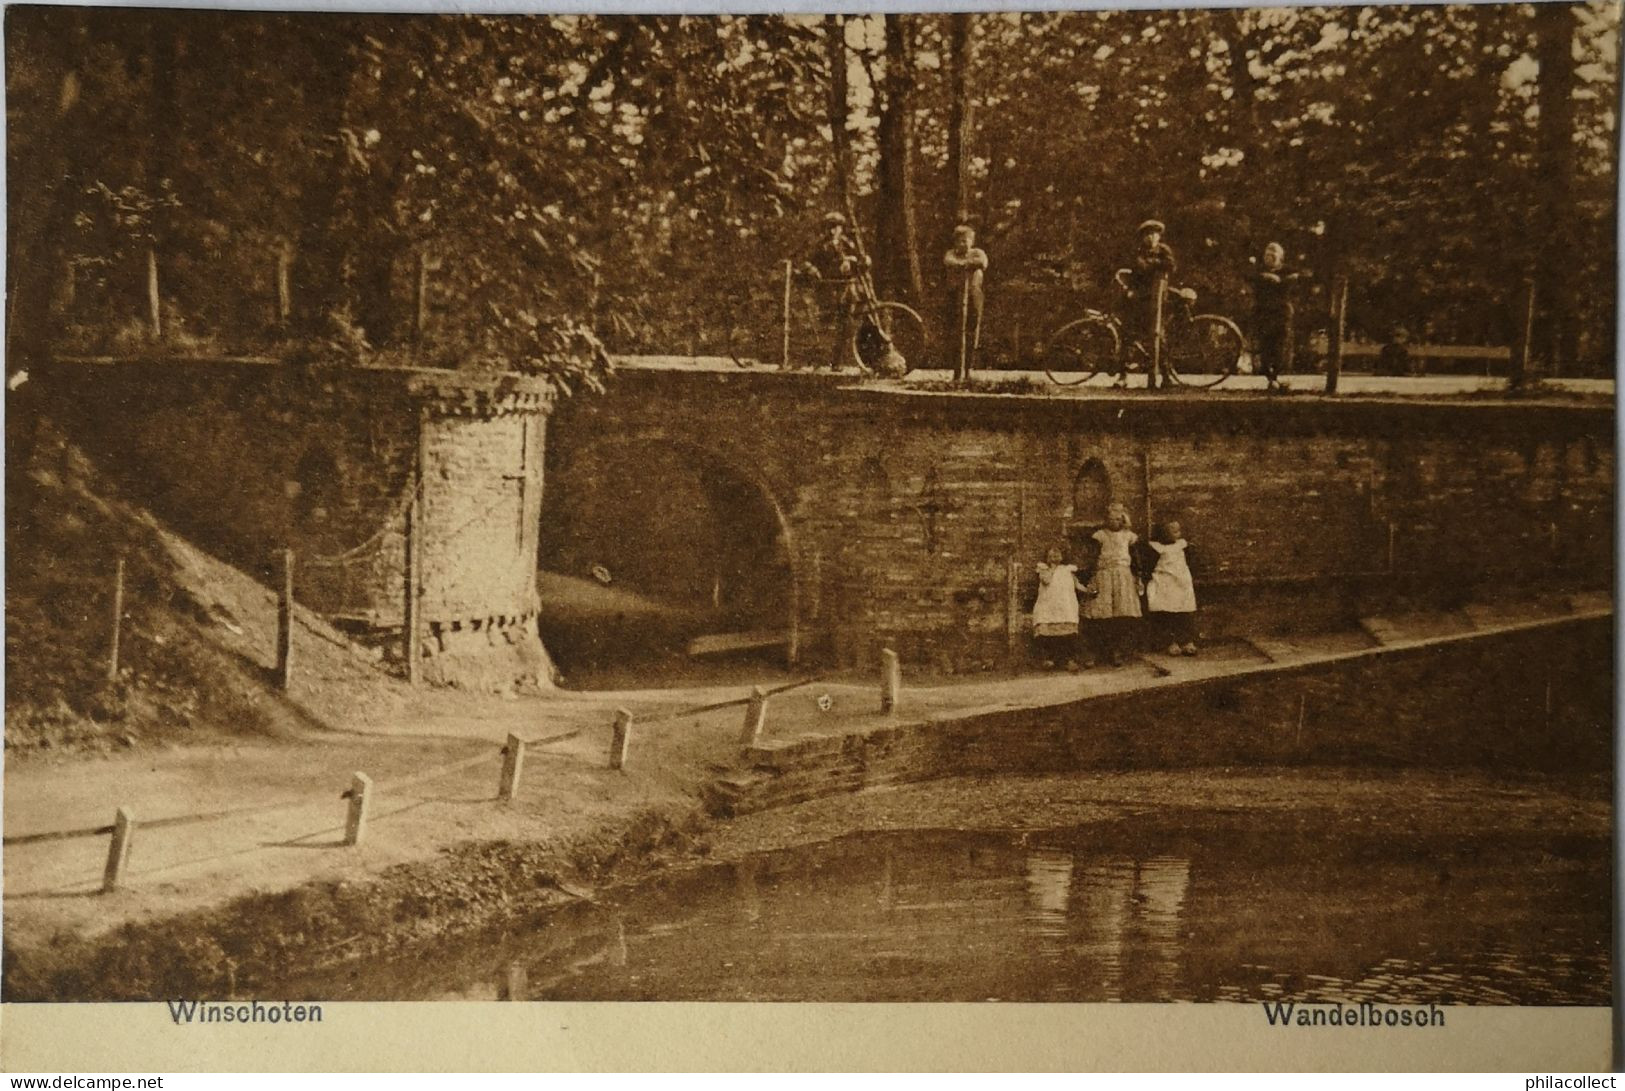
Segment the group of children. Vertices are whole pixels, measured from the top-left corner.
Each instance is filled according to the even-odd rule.
[[[1135,622],[1149,614],[1169,655],[1196,655],[1195,594],[1181,525],[1170,520],[1152,540],[1144,541],[1132,530],[1126,507],[1116,503],[1109,508],[1106,525],[1090,536],[1098,546],[1098,556],[1088,579],[1081,578],[1079,565],[1065,563],[1061,549],[1050,549],[1045,562],[1037,565],[1038,589],[1032,613],[1034,637],[1046,667],[1092,665],[1098,656],[1120,667],[1133,644]],[[1143,550],[1155,559],[1144,579],[1135,570],[1148,568],[1149,557],[1137,565],[1135,555]]]

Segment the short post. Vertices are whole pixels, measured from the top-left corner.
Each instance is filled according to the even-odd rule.
[[[119,807],[116,813],[104,875],[102,891],[108,893],[116,889],[121,882],[128,860],[135,824],[133,813],[129,808]]]
[[[346,794],[349,801],[344,844],[348,846],[358,845],[364,837],[370,808],[372,783],[370,778],[357,771],[353,776],[351,787]]]
[[[1348,276],[1340,274],[1334,278],[1331,300],[1332,311],[1329,338],[1325,393],[1337,394],[1345,347],[1345,334],[1348,288]]]
[[[291,688],[292,662],[294,551],[285,548],[282,552],[282,576],[278,602],[275,683],[278,688],[285,692]]]
[[[421,511],[418,484],[414,481],[409,485],[414,491],[406,510],[404,546],[403,629],[403,654],[408,684],[416,686],[420,681],[421,631],[419,591],[421,560]]]
[[[285,326],[291,321],[291,292],[290,277],[291,255],[289,246],[285,243],[277,250],[275,272],[276,318],[278,325]]]
[[[743,725],[739,741],[742,748],[748,748],[756,744],[765,728],[767,713],[767,696],[760,686],[753,686],[746,707]]]
[[[901,687],[901,676],[900,661],[898,655],[893,649],[882,649],[881,656],[882,677],[881,682],[881,712],[887,714],[893,713],[898,709]]]
[[[156,253],[155,248],[149,247],[147,252],[146,289],[150,330],[153,340],[159,340],[162,336],[161,303]]]
[[[507,737],[506,744],[502,752],[504,759],[499,782],[498,801],[511,802],[517,794],[521,775],[525,750],[525,743],[518,735],[511,733]]]
[[[507,1001],[526,1001],[528,992],[528,976],[527,969],[523,962],[514,960],[507,964],[505,987]]]
[[[121,557],[116,560],[114,578],[113,598],[107,681],[112,684],[117,681],[119,670],[121,631],[123,608],[125,571],[125,560]]]
[[[1526,385],[1533,336],[1536,296],[1535,283],[1532,277],[1525,277],[1523,283],[1523,304],[1520,319],[1517,343],[1514,347],[1510,362],[1508,383],[1509,389],[1518,389]]]
[[[784,278],[782,298],[782,324],[781,369],[790,368],[790,340],[793,264],[792,259],[784,259]]]
[[[634,714],[624,708],[616,710],[609,759],[609,767],[613,770],[624,770],[630,741]]]

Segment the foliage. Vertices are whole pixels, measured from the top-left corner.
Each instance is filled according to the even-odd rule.
[[[1543,180],[1538,25],[1532,5],[997,13],[973,18],[850,16],[833,25],[848,98],[835,109],[824,23],[808,16],[420,16],[27,8],[11,13],[7,45],[13,351],[25,355],[69,343],[125,346],[140,332],[147,248],[157,253],[168,335],[236,352],[340,338],[348,357],[439,366],[516,368],[591,387],[610,351],[719,350],[742,322],[772,329],[783,259],[807,255],[824,212],[840,207],[829,123],[841,117],[851,148],[851,193],[883,280],[911,282],[918,267],[926,302],[949,294],[941,264],[960,187],[991,258],[988,324],[1040,328],[1054,311],[1019,312],[1020,284],[1063,283],[1071,306],[1112,304],[1108,277],[1133,244],[1133,225],[1149,215],[1166,220],[1185,278],[1220,309],[1245,314],[1248,259],[1279,239],[1294,263],[1350,275],[1353,332],[1378,337],[1398,323],[1424,338],[1505,343],[1516,282],[1537,263],[1553,216],[1570,227],[1577,290],[1550,305],[1573,313],[1581,358],[1611,367],[1618,7],[1598,1],[1572,7],[1574,87],[1563,122],[1574,155],[1568,188]],[[907,114],[882,125],[885,104],[901,93]],[[952,62],[968,24],[967,80]],[[969,117],[962,145],[949,137],[957,109]]]

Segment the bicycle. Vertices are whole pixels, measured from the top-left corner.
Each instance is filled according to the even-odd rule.
[[[929,333],[924,321],[917,311],[902,302],[880,300],[873,297],[871,287],[868,299],[862,300],[855,310],[852,334],[849,343],[852,358],[865,370],[876,373],[905,374],[921,365],[931,347]]]
[[[1163,315],[1162,371],[1167,381],[1183,386],[1204,389],[1214,387],[1237,372],[1247,342],[1236,324],[1222,315],[1193,313],[1197,292],[1188,288],[1168,288]],[[1122,322],[1115,314],[1089,308],[1082,317],[1059,327],[1046,343],[1043,356],[1044,370],[1051,381],[1061,385],[1081,385],[1103,371],[1118,374],[1123,345]],[[1138,340],[1125,349],[1131,354],[1127,370],[1151,370],[1151,349]],[[1117,283],[1123,287],[1123,275],[1128,271],[1118,270]]]
[[[856,271],[857,306],[852,309],[853,324],[849,346],[851,358],[863,369],[872,373],[898,377],[920,366],[930,348],[928,327],[917,311],[902,302],[880,300],[871,273],[872,263],[866,250],[849,197],[846,203],[847,221],[853,225],[852,237],[859,259]]]

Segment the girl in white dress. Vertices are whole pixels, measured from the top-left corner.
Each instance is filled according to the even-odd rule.
[[[1130,548],[1139,538],[1130,528],[1127,510],[1122,504],[1112,504],[1108,510],[1106,526],[1094,532],[1091,538],[1099,544],[1099,554],[1092,586],[1095,594],[1083,611],[1085,617],[1098,623],[1106,652],[1115,667],[1123,664],[1128,635],[1125,629],[1128,620],[1142,617],[1139,584],[1132,570]]]
[[[1063,563],[1063,554],[1058,548],[1048,550],[1046,562],[1036,564],[1039,586],[1032,613],[1033,631],[1046,668],[1051,668],[1064,660],[1069,670],[1076,670],[1075,647],[1079,630],[1079,612],[1077,566]]]
[[[1169,642],[1167,654],[1193,656],[1197,653],[1195,615],[1197,607],[1192,578],[1186,556],[1187,542],[1182,536],[1182,527],[1178,521],[1170,521],[1164,526],[1163,541],[1153,540],[1147,544],[1158,553],[1158,560],[1147,584],[1147,609],[1161,624],[1161,628]]]

